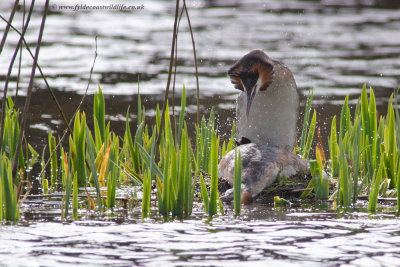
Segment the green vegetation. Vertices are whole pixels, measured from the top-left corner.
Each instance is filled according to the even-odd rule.
[[[325,164],[323,162],[323,149],[316,149],[316,160],[310,160],[310,170],[313,178],[308,186],[314,188],[316,198],[323,199],[328,198],[328,182],[324,177],[322,170],[325,168],[331,180],[336,181],[337,189],[329,198],[336,198],[339,205],[346,207],[356,203],[359,196],[364,195],[369,196],[368,210],[372,212],[376,211],[378,196],[387,197],[392,195],[395,190],[399,199],[399,179],[400,172],[398,139],[399,119],[398,112],[393,109],[393,95],[389,99],[387,115],[378,117],[374,92],[370,89],[369,100],[367,93],[366,86],[364,85],[361,96],[358,101],[352,118],[347,96],[342,107],[340,118],[340,128],[338,134],[336,130],[336,116],[334,116],[331,125],[331,133],[329,139],[329,147],[330,161]],[[398,211],[400,208],[400,200],[398,202]],[[302,137],[306,135],[304,128]],[[312,120],[310,128],[314,127]],[[308,195],[304,192],[303,196]]]
[[[316,111],[314,110],[313,116],[311,120],[311,123],[309,123],[309,118],[311,110],[311,106],[313,97],[313,93],[314,91],[312,88],[309,92],[306,103],[306,108],[305,106],[303,124],[299,145],[299,146],[295,148],[295,153],[297,152],[300,156],[304,158],[308,158],[312,143],[314,135],[316,122]]]
[[[241,210],[241,194],[242,174],[242,164],[240,151],[235,150],[235,158],[234,177],[234,210],[236,215],[239,215]]]
[[[13,179],[12,171],[13,161],[17,146],[17,142],[20,129],[18,118],[19,110],[14,108],[14,104],[10,97],[9,97],[6,104],[4,118],[3,139],[1,140],[0,155],[1,158],[0,163],[0,221],[4,219],[11,221],[16,221],[19,217],[19,207],[17,191],[17,186],[24,177],[30,178],[30,172],[27,171],[35,164],[39,155],[29,144],[27,144],[25,154],[22,148],[16,163],[18,172],[17,173],[15,179]]]
[[[19,218],[19,212],[18,201],[17,197],[16,188],[13,184],[12,177],[12,170],[11,172],[12,165],[10,160],[3,154],[0,169],[1,184],[0,185],[0,217],[1,221],[4,217],[7,220],[14,221]]]
[[[177,125],[169,113],[168,102],[163,122],[158,106],[156,110],[156,123],[151,129],[146,122],[146,113],[141,104],[141,97],[138,93],[138,102],[136,131],[133,135],[129,121],[129,108],[126,117],[126,129],[120,146],[120,140],[110,129],[110,123],[105,121],[105,103],[101,88],[94,96],[93,119],[93,133],[87,126],[85,113],[79,111],[74,119],[73,130],[69,137],[69,152],[56,145],[56,139],[50,131],[48,138],[48,148],[50,160],[49,179],[42,175],[42,185],[46,194],[49,180],[52,192],[62,187],[65,193],[63,217],[68,219],[71,203],[75,219],[78,209],[78,189],[92,185],[96,193],[97,210],[102,212],[106,209],[113,210],[116,205],[116,191],[121,183],[143,186],[142,209],[143,218],[148,216],[153,207],[158,209],[158,213],[165,218],[172,217],[186,218],[192,214],[196,184],[200,186],[200,193],[206,213],[211,216],[224,212],[218,191],[218,161],[229,151],[234,148],[235,125],[228,143],[221,143],[215,127],[214,111],[211,111],[208,121],[203,117],[199,125],[195,125],[196,133],[194,141],[189,136],[185,119],[186,97],[184,88],[181,100],[181,107]],[[336,116],[332,119],[330,136],[328,141],[330,160],[326,160],[322,146],[318,144],[315,151],[315,160],[310,160],[310,170],[312,177],[308,187],[313,189],[316,199],[336,198],[339,205],[347,207],[357,202],[359,195],[369,195],[368,209],[372,212],[376,210],[379,197],[391,196],[396,192],[399,200],[400,175],[399,136],[399,112],[394,109],[392,96],[389,101],[387,115],[377,118],[374,92],[371,88],[369,98],[365,85],[352,117],[347,96],[344,102],[340,116],[340,127],[337,133]],[[16,186],[19,182],[12,179],[12,159],[19,129],[17,112],[13,112],[13,102],[8,98],[5,122],[2,156],[0,171],[1,184],[0,189],[0,219],[15,220],[19,218],[19,207]],[[299,146],[294,149],[302,156],[307,158],[310,153],[317,121],[315,110],[310,122],[311,105],[313,94],[311,90],[307,100],[303,125]],[[29,175],[26,169],[32,167],[40,155],[27,144],[27,150],[20,153],[18,178]],[[240,215],[241,179],[241,155],[237,150],[235,154],[234,211],[236,215]],[[336,184],[336,191],[329,193],[329,179]],[[95,208],[93,200],[88,196],[91,208]],[[210,178],[209,191],[204,177]],[[45,156],[43,152],[41,165],[43,168]],[[309,195],[309,191],[302,194],[303,197]],[[156,138],[161,130],[160,141]],[[72,204],[70,198],[72,192]]]

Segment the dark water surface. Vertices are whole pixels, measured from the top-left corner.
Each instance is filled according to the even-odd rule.
[[[29,226],[0,226],[0,265],[18,266],[50,266],[67,264],[98,265],[231,265],[312,266],[346,265],[351,266],[397,266],[400,262],[400,225],[390,207],[371,217],[359,208],[350,213],[334,211],[332,207],[296,208],[278,211],[264,205],[254,205],[245,209],[243,218],[237,219],[230,215],[221,216],[209,222],[200,211],[190,220],[179,222],[142,221],[139,216],[130,213],[121,219],[83,217],[81,221],[65,224],[56,219],[51,223],[47,217],[60,216],[59,202],[39,219],[33,215],[36,205],[32,202],[26,202],[24,222]],[[316,88],[314,105],[318,113],[318,121],[323,134],[327,132],[333,115],[338,114],[344,95],[349,94],[353,105],[364,83],[374,87],[379,111],[384,115],[389,95],[400,85],[400,2],[396,0],[256,1],[195,1],[187,0],[196,42],[199,67],[202,114],[207,114],[215,106],[220,131],[227,133],[234,118],[234,102],[237,92],[231,85],[226,75],[227,69],[246,52],[255,48],[262,48],[272,57],[283,60],[293,71],[299,88],[304,96],[310,87]],[[68,117],[72,114],[85,91],[95,51],[94,36],[98,36],[98,55],[88,93],[94,93],[100,84],[105,94],[107,112],[113,131],[123,133],[126,109],[130,104],[136,110],[138,75],[144,104],[150,118],[154,118],[156,103],[162,101],[165,91],[170,52],[174,5],[173,1],[83,0],[52,0],[40,54],[39,62]],[[46,138],[49,128],[59,133],[65,128],[42,80],[38,77],[35,82],[27,140],[40,151],[47,142]],[[195,122],[195,82],[191,42],[185,17],[182,17],[178,46],[178,73],[176,79],[176,90],[179,97],[183,82],[188,90],[188,120]],[[126,11],[69,11],[61,8],[77,4],[95,5],[106,4],[144,5],[144,10]],[[0,80],[2,89],[10,59],[19,36],[11,32],[0,58]],[[34,48],[44,0],[39,0],[26,37],[30,46]],[[19,105],[23,103],[32,62],[25,51],[22,60]],[[8,17],[13,0],[1,0],[0,15]],[[15,67],[9,87],[10,94],[15,94],[17,71]],[[84,105],[84,110],[90,112],[93,106],[90,95]],[[19,11],[13,23],[19,27],[22,17]],[[0,23],[0,34],[6,26]]]

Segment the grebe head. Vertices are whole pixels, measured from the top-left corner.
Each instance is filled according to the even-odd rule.
[[[235,88],[240,90],[246,92],[247,96],[246,116],[249,117],[250,108],[256,94],[260,91],[267,90],[268,87],[272,82],[274,75],[274,64],[273,60],[268,57],[262,50],[258,49],[250,52],[244,56],[229,69],[228,74]]]

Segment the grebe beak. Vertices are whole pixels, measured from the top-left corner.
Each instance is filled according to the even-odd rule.
[[[256,94],[256,86],[254,86],[251,90],[247,90],[246,88],[247,100],[246,116],[248,117],[249,115],[251,106],[253,101]]]

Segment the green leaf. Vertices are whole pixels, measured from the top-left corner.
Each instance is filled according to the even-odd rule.
[[[238,215],[240,214],[241,206],[241,196],[242,172],[242,163],[240,149],[238,152],[236,149],[235,154],[234,174],[234,206],[235,214]]]
[[[304,149],[302,155],[303,158],[308,158],[310,152],[311,146],[314,136],[315,129],[316,123],[316,111],[314,110],[313,116],[311,120],[310,126],[308,132],[305,148]]]
[[[307,132],[309,123],[309,118],[311,110],[311,106],[313,97],[314,89],[310,87],[306,103],[304,114],[303,124],[302,131],[300,139],[300,145],[299,150],[300,148],[300,154],[303,155],[304,153],[306,141]]]

